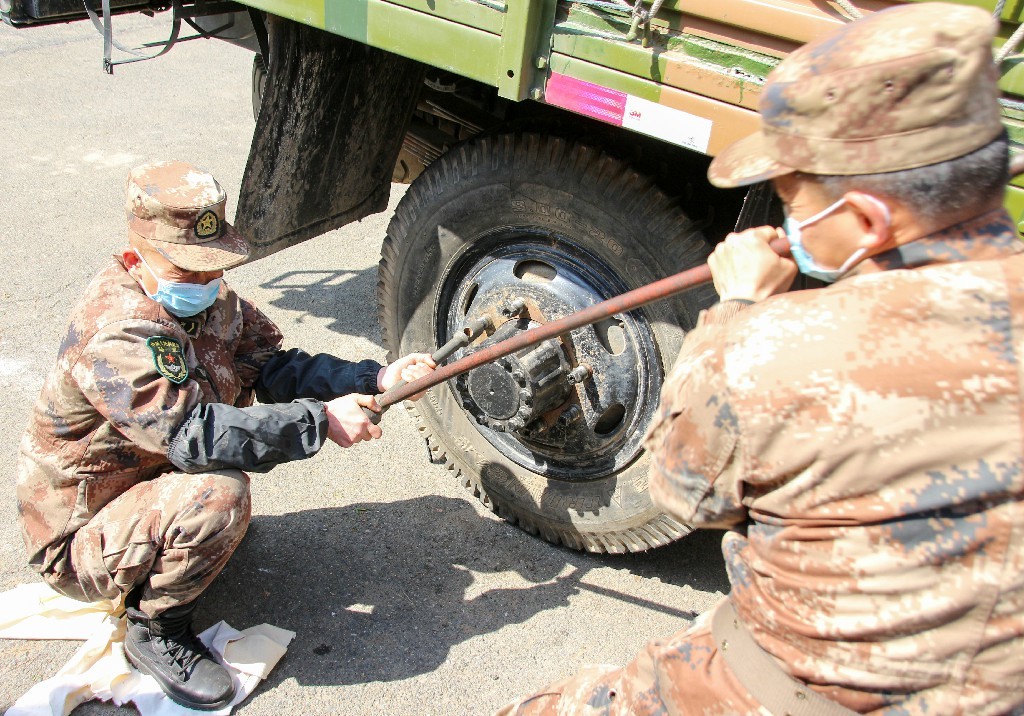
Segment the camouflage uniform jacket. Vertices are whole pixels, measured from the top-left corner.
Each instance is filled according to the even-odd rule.
[[[17,494],[19,511],[30,562],[38,571],[65,571],[65,544],[101,507],[133,485],[173,469],[167,457],[168,445],[180,425],[197,405],[215,403],[242,406],[252,403],[253,389],[263,364],[279,353],[282,337],[276,326],[252,304],[239,298],[224,282],[214,305],[195,318],[178,320],[145,294],[117,259],[94,278],[74,310],[55,365],[45,383],[19,448]],[[188,367],[187,378],[179,382],[169,380],[156,369],[157,350],[146,343],[148,339],[169,339],[176,341]],[[167,360],[176,361],[173,350]]]
[[[732,301],[713,307],[690,334],[663,392],[661,412],[646,444],[654,455],[650,488],[656,502],[692,525],[731,528],[722,543],[736,609],[757,640],[788,672],[855,711],[908,714],[1001,713],[1024,708],[1024,477],[1022,470],[1024,315],[1024,255],[1010,218],[1001,209],[880,255],[829,288],[780,295],[747,309]]]

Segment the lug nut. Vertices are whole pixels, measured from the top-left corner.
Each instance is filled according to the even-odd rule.
[[[575,385],[589,379],[592,374],[592,370],[589,365],[584,364],[580,364],[569,373],[567,377],[567,380],[570,385]]]
[[[525,302],[521,299],[517,299],[501,309],[501,314],[506,317],[510,317],[518,315],[526,308]]]
[[[561,425],[565,426],[577,420],[581,416],[581,411],[579,407],[574,405],[567,409],[558,417],[557,422]]]
[[[477,337],[482,333],[493,328],[493,323],[490,317],[486,315],[482,315],[477,318],[465,324],[462,329],[462,333],[467,337],[467,342],[471,341]]]

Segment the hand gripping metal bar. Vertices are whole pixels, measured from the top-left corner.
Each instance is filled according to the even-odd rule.
[[[464,324],[462,329],[450,340],[431,355],[436,364],[440,364],[458,350],[468,345],[487,329],[494,327],[491,319],[485,315]],[[388,407],[400,400],[391,400],[386,403],[381,402],[385,397],[404,387],[407,383],[403,380],[399,380],[391,389],[376,399],[382,410],[378,413],[364,407],[363,411],[373,424],[378,424],[381,417]],[[415,395],[414,392],[407,395]]]

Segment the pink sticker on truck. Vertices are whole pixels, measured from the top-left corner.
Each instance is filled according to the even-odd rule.
[[[557,73],[552,73],[546,84],[544,100],[548,103],[612,124],[634,130],[678,145],[705,153],[709,145],[712,126],[712,120],[694,115],[616,90]]]

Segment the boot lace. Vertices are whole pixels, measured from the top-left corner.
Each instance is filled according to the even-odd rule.
[[[209,652],[199,640],[190,634],[188,634],[189,639],[160,638],[160,647],[163,654],[170,657],[173,661],[179,677],[185,680],[189,679],[196,666],[204,656],[209,656]]]
[[[173,661],[179,677],[183,680],[188,680],[199,662],[205,657],[213,658],[207,647],[192,633],[190,626],[190,615],[186,615],[181,620],[162,618],[159,627],[159,633],[152,633],[155,648],[159,649]]]

